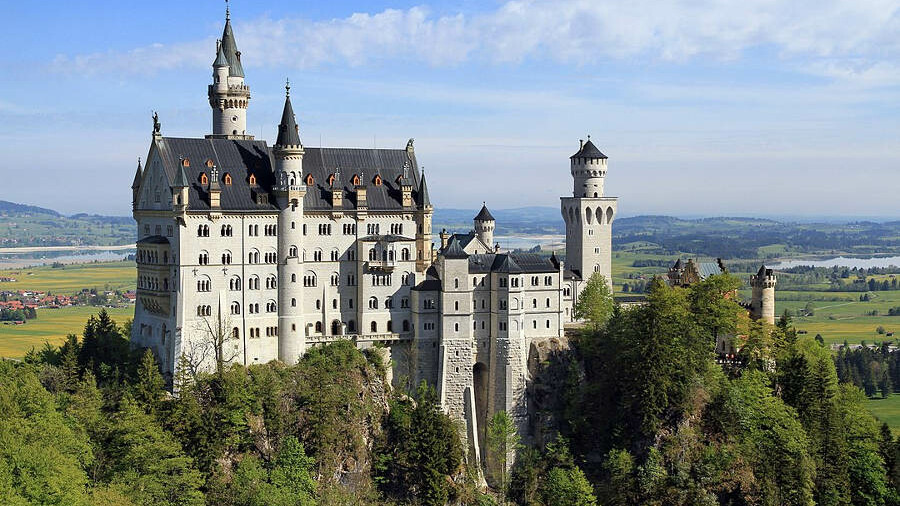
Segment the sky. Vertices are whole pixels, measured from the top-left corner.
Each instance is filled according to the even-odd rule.
[[[621,214],[806,216],[813,217],[900,216],[900,2],[883,0],[693,0],[337,1],[233,0],[230,5],[233,26],[251,94],[247,129],[272,143],[280,119],[286,78],[291,79],[291,95],[303,142],[309,146],[403,148],[412,137],[436,207],[477,209],[483,200],[496,209],[539,205],[555,207],[572,189],[568,158],[588,135],[609,158],[606,194],[619,197]],[[211,113],[206,96],[217,39],[223,31],[225,4],[219,0],[38,2],[2,0],[4,45],[0,59],[0,199],[45,206],[67,213],[130,214],[130,185],[138,157],[147,157],[154,111],[158,111],[164,135],[200,137],[210,132]]]

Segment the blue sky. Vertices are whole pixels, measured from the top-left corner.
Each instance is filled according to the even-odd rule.
[[[306,145],[402,147],[413,136],[436,206],[476,209],[483,199],[495,208],[558,204],[558,196],[572,191],[567,158],[588,134],[611,159],[606,193],[621,197],[620,210],[626,214],[723,215],[900,216],[900,4],[894,1],[802,1],[628,0],[373,2],[236,1],[231,3],[232,19],[252,96],[247,125],[254,135],[272,141],[281,112],[284,78],[291,78],[293,103]],[[215,45],[224,21],[223,1],[160,1],[148,2],[4,2],[5,51],[0,56],[0,176],[0,199],[48,206],[64,212],[130,213],[130,183],[137,157],[147,155],[153,110],[159,111],[164,135],[199,137],[209,132],[211,115],[206,97]]]

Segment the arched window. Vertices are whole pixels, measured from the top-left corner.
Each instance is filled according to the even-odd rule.
[[[390,319],[387,323],[387,332],[393,332],[393,329],[392,322]]]
[[[232,175],[231,177],[230,173],[225,173],[223,179],[224,184],[230,186],[232,183]]]
[[[201,172],[200,177],[200,182],[202,185],[206,185],[210,182],[209,181],[207,174],[205,172]]]
[[[376,321],[372,321],[370,326],[372,334],[373,333],[377,333],[378,330],[376,329],[378,328],[377,323]]]
[[[380,175],[376,174],[374,178],[374,182],[375,186],[379,186],[382,185],[382,179]]]
[[[234,327],[232,330],[232,338],[235,339],[239,339],[240,333],[239,329],[238,327]]]
[[[320,321],[316,321],[315,324],[315,332],[320,333],[322,332],[322,327],[323,329],[322,322]]]
[[[352,184],[355,186],[359,186],[361,182],[360,178],[358,175],[354,175],[352,179]]]
[[[350,332],[355,332],[356,330],[355,321],[353,320],[349,320],[347,323],[347,331]]]
[[[252,185],[256,185],[257,183],[256,177],[254,174],[250,174],[249,179],[249,184]]]
[[[403,320],[402,325],[402,331],[404,332],[408,332],[409,330],[409,321],[407,320]]]
[[[377,253],[375,249],[376,248],[370,248],[369,251],[368,255],[369,261],[376,261],[377,259]]]
[[[237,315],[240,314],[240,304],[237,302],[232,302],[231,307],[231,314]]]
[[[311,174],[307,174],[306,179],[306,184],[307,186],[311,186],[314,185],[315,180]]]
[[[403,248],[401,252],[401,260],[405,261],[409,261],[410,259],[410,252],[408,248]]]

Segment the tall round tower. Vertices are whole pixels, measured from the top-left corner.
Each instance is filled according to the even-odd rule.
[[[777,279],[773,269],[767,269],[763,264],[756,275],[751,276],[750,283],[752,289],[751,298],[751,317],[757,320],[761,319],[770,324],[775,324],[775,287]]]
[[[494,232],[496,223],[495,219],[488,210],[484,202],[483,206],[478,214],[474,219],[474,228],[477,236],[480,241],[490,249],[484,253],[489,253],[493,252],[494,244]]]
[[[566,225],[566,266],[581,278],[581,282],[574,294],[576,301],[587,280],[595,273],[602,274],[611,285],[611,241],[612,224],[617,211],[617,198],[604,196],[604,183],[607,170],[607,157],[592,142],[589,136],[587,142],[581,141],[579,150],[570,157],[570,169],[573,180],[573,196],[561,198],[561,213]]]
[[[280,211],[278,219],[278,327],[279,359],[288,364],[295,364],[305,351],[305,330],[302,313],[304,292],[302,283],[303,267],[303,234],[302,236],[305,187],[302,182],[302,164],[304,152],[289,95],[290,88],[289,83],[286,87],[286,97],[276,143],[273,147],[274,169],[277,181],[275,193]]]
[[[244,74],[241,61],[241,53],[237,48],[232,28],[230,22],[230,13],[226,9],[226,21],[222,38],[217,44],[217,57],[213,64],[213,83],[208,86],[208,95],[209,103],[213,111],[212,126],[212,134],[206,138],[247,139],[254,139],[247,131],[247,120],[246,113],[250,98],[250,91],[248,86],[244,84]]]

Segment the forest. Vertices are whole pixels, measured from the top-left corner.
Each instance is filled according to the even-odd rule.
[[[720,274],[687,288],[671,288],[657,279],[650,283],[646,305],[625,309],[615,305],[601,277],[592,278],[576,310],[588,322],[567,348],[559,350],[540,365],[529,393],[535,401],[541,395],[542,426],[534,435],[518,434],[501,411],[488,424],[489,488],[482,488],[478,470],[459,439],[460,428],[441,411],[434,389],[422,384],[410,392],[394,390],[385,378],[386,365],[377,350],[361,351],[347,341],[310,349],[297,364],[228,365],[192,377],[183,371],[168,391],[151,352],[130,349],[127,328],[118,327],[104,312],[89,319],[81,336],[29,353],[22,362],[0,362],[0,495],[8,504],[123,505],[312,505],[353,504],[586,506],[640,504],[671,505],[898,505],[898,441],[864,407],[865,393],[854,384],[853,373],[812,337],[797,334],[786,317],[774,327],[753,323],[730,297],[740,280]],[[717,335],[741,335],[741,354],[732,364],[716,364],[713,351]]]

